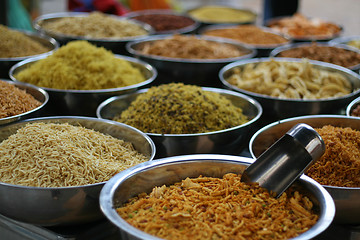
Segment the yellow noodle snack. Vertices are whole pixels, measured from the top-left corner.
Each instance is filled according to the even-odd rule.
[[[140,50],[142,53],[152,55],[167,57],[172,58],[195,59],[215,59],[232,58],[241,56],[246,54],[246,51],[242,50],[235,46],[229,44],[206,40],[193,36],[179,35],[175,35],[170,38],[163,39],[145,43]]]
[[[242,23],[251,22],[255,20],[256,16],[255,14],[249,11],[224,6],[208,5],[206,6],[200,7],[193,10],[189,11],[189,15],[196,19],[200,21],[206,22],[219,23]]]
[[[360,49],[360,40],[352,40],[348,42],[347,41],[347,45]]]
[[[50,49],[44,46],[40,43],[34,40],[20,31],[12,30],[5,26],[0,24],[0,58],[7,58],[22,57],[40,54],[50,51]]]
[[[307,170],[306,174],[323,185],[327,185],[341,187],[360,187],[360,161],[359,163],[360,155],[360,131],[347,127],[337,127],[329,125],[326,125],[315,129],[320,135],[324,141],[326,148],[324,155],[319,159]]]
[[[226,80],[231,84],[241,89],[252,92],[267,95],[273,97],[285,99],[321,99],[344,96],[352,92],[352,87],[350,82],[344,76],[339,73],[319,69],[313,66],[308,60],[304,59],[300,62],[283,62],[272,59],[268,62],[252,63],[247,64],[242,68],[235,68],[230,76]]]
[[[222,130],[241,125],[248,121],[247,117],[243,114],[242,109],[236,106],[228,99],[218,93],[204,90],[200,87],[192,85],[185,85],[182,83],[172,83],[151,87],[148,91],[141,94],[130,104],[130,106],[113,119],[115,120],[130,125],[144,132],[160,134],[188,134],[201,133]]]
[[[106,14],[99,12],[91,12],[88,16],[76,17],[65,17],[50,21],[44,22],[39,23],[44,29],[55,33],[67,35],[79,36],[98,39],[105,38],[113,38],[118,39],[137,36],[148,35],[148,33],[143,27],[139,25],[124,19],[120,20],[116,18]]]
[[[143,193],[129,200],[129,202],[117,208],[118,214],[131,225],[147,233],[161,238],[174,240],[181,239],[197,240],[204,239],[212,240],[217,239],[241,239],[245,240],[276,239],[288,239],[293,238],[310,229],[318,221],[318,216],[311,200],[297,189],[290,188],[277,199],[271,196],[268,191],[262,188],[257,184],[248,184],[240,181],[241,176],[230,173],[220,178],[207,177],[189,178],[169,186],[155,187],[150,194]]]
[[[41,87],[69,90],[88,90],[105,89],[123,87],[136,84],[145,81],[145,77],[141,73],[139,69],[134,67],[126,60],[118,58],[111,52],[102,47],[97,47],[86,41],[80,40],[78,41],[73,41],[61,47],[53,54],[36,62],[27,68],[23,70],[14,76],[17,80],[35,85]]]
[[[62,187],[86,185],[107,181],[117,173],[130,167],[148,160],[148,158],[135,150],[131,143],[101,133],[96,131],[79,126],[74,126],[66,123],[62,124],[48,123],[31,123],[21,128],[15,133],[0,143],[0,181],[7,183],[26,186],[43,187]]]

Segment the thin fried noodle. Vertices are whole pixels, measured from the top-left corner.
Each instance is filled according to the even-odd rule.
[[[230,173],[221,178],[205,177],[189,178],[170,186],[155,187],[150,194],[141,194],[117,209],[118,214],[136,228],[161,238],[174,240],[181,239],[285,239],[293,238],[306,231],[314,225],[318,218],[313,205],[309,198],[303,195],[296,189],[290,188],[277,199],[271,197],[269,192],[255,184],[247,184],[240,181],[240,175]]]

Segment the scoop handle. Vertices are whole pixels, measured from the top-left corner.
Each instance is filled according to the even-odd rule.
[[[313,128],[306,124],[301,123],[296,125],[264,152],[243,172],[241,181],[246,182],[257,182],[262,187],[267,189],[278,197],[296,180],[319,158],[325,153],[325,145],[321,137]]]

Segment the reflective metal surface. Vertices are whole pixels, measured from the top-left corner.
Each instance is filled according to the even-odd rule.
[[[279,197],[287,188],[291,186],[294,181],[298,179],[301,175],[306,170],[325,153],[325,145],[319,134],[312,128],[309,125],[301,123],[294,126],[258,157],[244,172],[240,181],[247,182],[257,182],[262,187],[274,193],[276,197]]]
[[[0,118],[0,126],[6,124],[13,122],[18,121],[29,118],[36,117],[40,116],[48,102],[49,98],[49,97],[48,93],[44,90],[40,88],[30,84],[19,82],[15,82],[10,80],[0,79],[0,81],[4,81],[15,86],[20,89],[31,95],[42,104],[40,106],[27,112],[13,116],[2,118]]]
[[[103,47],[117,54],[126,54],[125,48],[125,44],[130,41],[146,38],[147,37],[155,32],[153,28],[149,25],[145,23],[138,21],[114,15],[108,15],[114,18],[119,20],[126,20],[142,27],[148,34],[148,35],[129,37],[116,39],[112,38],[103,38],[99,39],[80,36],[73,36],[56,33],[47,30],[42,27],[42,24],[60,19],[66,17],[86,17],[91,13],[85,12],[59,12],[57,13],[51,13],[42,15],[38,17],[33,21],[33,25],[34,29],[43,34],[52,37],[58,41],[62,45],[74,40],[86,40],[93,44],[97,45],[99,47]]]
[[[311,116],[304,116],[291,118],[277,121],[270,124],[262,128],[255,133],[250,140],[249,145],[250,152],[252,157],[256,158],[282,136],[287,131],[295,125],[299,123],[304,123],[309,125],[314,128],[319,128],[325,125],[330,125],[338,127],[350,127],[353,129],[360,130],[360,122],[359,118],[339,115],[313,115]],[[324,186],[327,191],[329,191],[335,202],[336,210],[335,222],[339,224],[360,224],[360,188],[352,188],[328,186]]]
[[[120,229],[122,239],[160,239],[143,232],[130,225],[120,217],[115,208],[130,198],[142,192],[150,192],[156,186],[168,185],[182,180],[188,177],[197,177],[200,175],[214,177],[221,177],[227,173],[242,173],[248,165],[252,163],[254,159],[242,157],[223,155],[201,154],[199,155],[186,155],[162,159],[137,165],[137,166],[124,171],[110,179],[105,185],[100,194],[100,208],[107,218],[109,220]],[[304,187],[311,198],[319,209],[319,220],[314,226],[304,233],[293,239],[299,240],[302,239],[312,239],[328,228],[335,214],[335,209],[333,201],[331,197],[326,190],[313,180],[305,176],[301,176],[301,178],[294,184],[298,184]]]
[[[0,182],[0,214],[12,219],[36,225],[49,226],[72,225],[94,221],[104,217],[99,208],[99,198],[100,192],[105,182],[81,186],[52,188],[38,187],[31,187],[9,184]],[[73,125],[78,125],[101,132],[126,141],[133,143],[135,149],[144,155],[148,156],[149,160],[153,160],[155,153],[155,146],[151,139],[145,134],[136,129],[121,123],[93,118],[81,117],[72,117],[65,116],[61,117],[51,117],[30,119],[8,125],[0,128],[0,141],[7,139],[10,135],[14,134],[20,128],[31,122],[60,123],[67,123]]]
[[[135,58],[119,55],[114,55],[117,57],[126,60],[134,67],[138,68],[145,78],[146,80],[140,83],[124,87],[107,89],[89,90],[68,90],[49,88],[42,88],[49,93],[50,98],[49,103],[49,109],[57,113],[53,115],[70,115],[95,116],[96,109],[101,102],[112,96],[124,94],[136,91],[140,88],[149,85],[157,76],[157,70],[147,63]],[[19,82],[14,76],[34,63],[39,60],[46,58],[46,56],[41,56],[39,57],[31,58],[20,62],[14,65],[10,70],[10,78],[15,81]]]
[[[242,59],[253,58],[256,54],[256,50],[245,46],[243,44],[229,40],[211,37],[192,35],[198,38],[221,43],[225,43],[233,45],[242,51],[246,51],[246,54],[238,57],[218,59],[192,59],[172,58],[146,54],[141,53],[141,49],[144,44],[164,39],[170,38],[174,35],[169,34],[167,35],[159,35],[151,36],[145,39],[129,42],[126,46],[127,51],[133,56],[143,60],[155,67],[159,72],[159,76],[162,78],[157,79],[156,83],[158,84],[174,82],[181,82],[194,85],[216,87],[215,85],[219,84],[217,75],[219,70],[224,66],[229,63]]]
[[[208,133],[184,134],[161,134],[147,133],[155,143],[157,152],[157,158],[178,155],[200,153],[220,153],[235,154],[241,152],[247,141],[250,130],[255,127],[262,114],[262,108],[258,102],[247,96],[236,92],[223,89],[211,88],[203,88],[203,90],[217,92],[231,100],[234,105],[243,109],[243,114],[248,117],[249,121],[242,125],[227,129]],[[120,96],[109,98],[99,105],[96,112],[97,117],[105,119],[112,119],[126,109],[137,96],[147,91],[149,89],[144,89],[136,92]]]
[[[350,36],[344,36],[338,37],[329,41],[329,44],[335,44],[333,45],[342,44],[348,44],[349,42],[354,40],[355,41],[360,41],[360,35],[354,35]]]
[[[360,103],[360,97],[357,98],[350,102],[348,106],[346,108],[346,114],[347,116],[351,116],[351,115],[353,111]]]
[[[274,121],[280,119],[305,115],[326,114],[337,114],[344,108],[354,99],[360,95],[360,75],[348,69],[333,64],[311,60],[308,61],[316,68],[338,73],[342,74],[345,77],[351,82],[353,92],[344,96],[340,97],[324,99],[305,100],[301,99],[282,99],[252,92],[241,89],[229,83],[227,79],[232,73],[234,68],[242,68],[247,64],[254,63],[267,62],[273,59],[277,61],[292,62],[299,62],[303,59],[289,58],[256,58],[254,59],[242,60],[227,65],[220,70],[219,77],[222,84],[228,88],[248,95],[260,102],[264,110],[264,116]]]
[[[50,49],[49,52],[44,53],[35,55],[19,57],[9,58],[1,58],[0,56],[0,78],[9,78],[9,72],[11,67],[17,63],[30,58],[44,55],[51,54],[51,53],[59,48],[59,44],[54,38],[41,34],[33,32],[22,30],[15,30],[22,33],[34,41],[35,41]]]

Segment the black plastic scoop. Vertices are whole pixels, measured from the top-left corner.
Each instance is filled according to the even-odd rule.
[[[257,182],[262,187],[274,193],[277,198],[296,180],[310,167],[312,163],[313,163],[323,155],[325,151],[325,145],[321,137],[313,128],[306,124],[301,123],[296,125],[291,129],[282,137],[258,157],[255,162],[250,165],[244,172],[241,179],[242,182]]]

